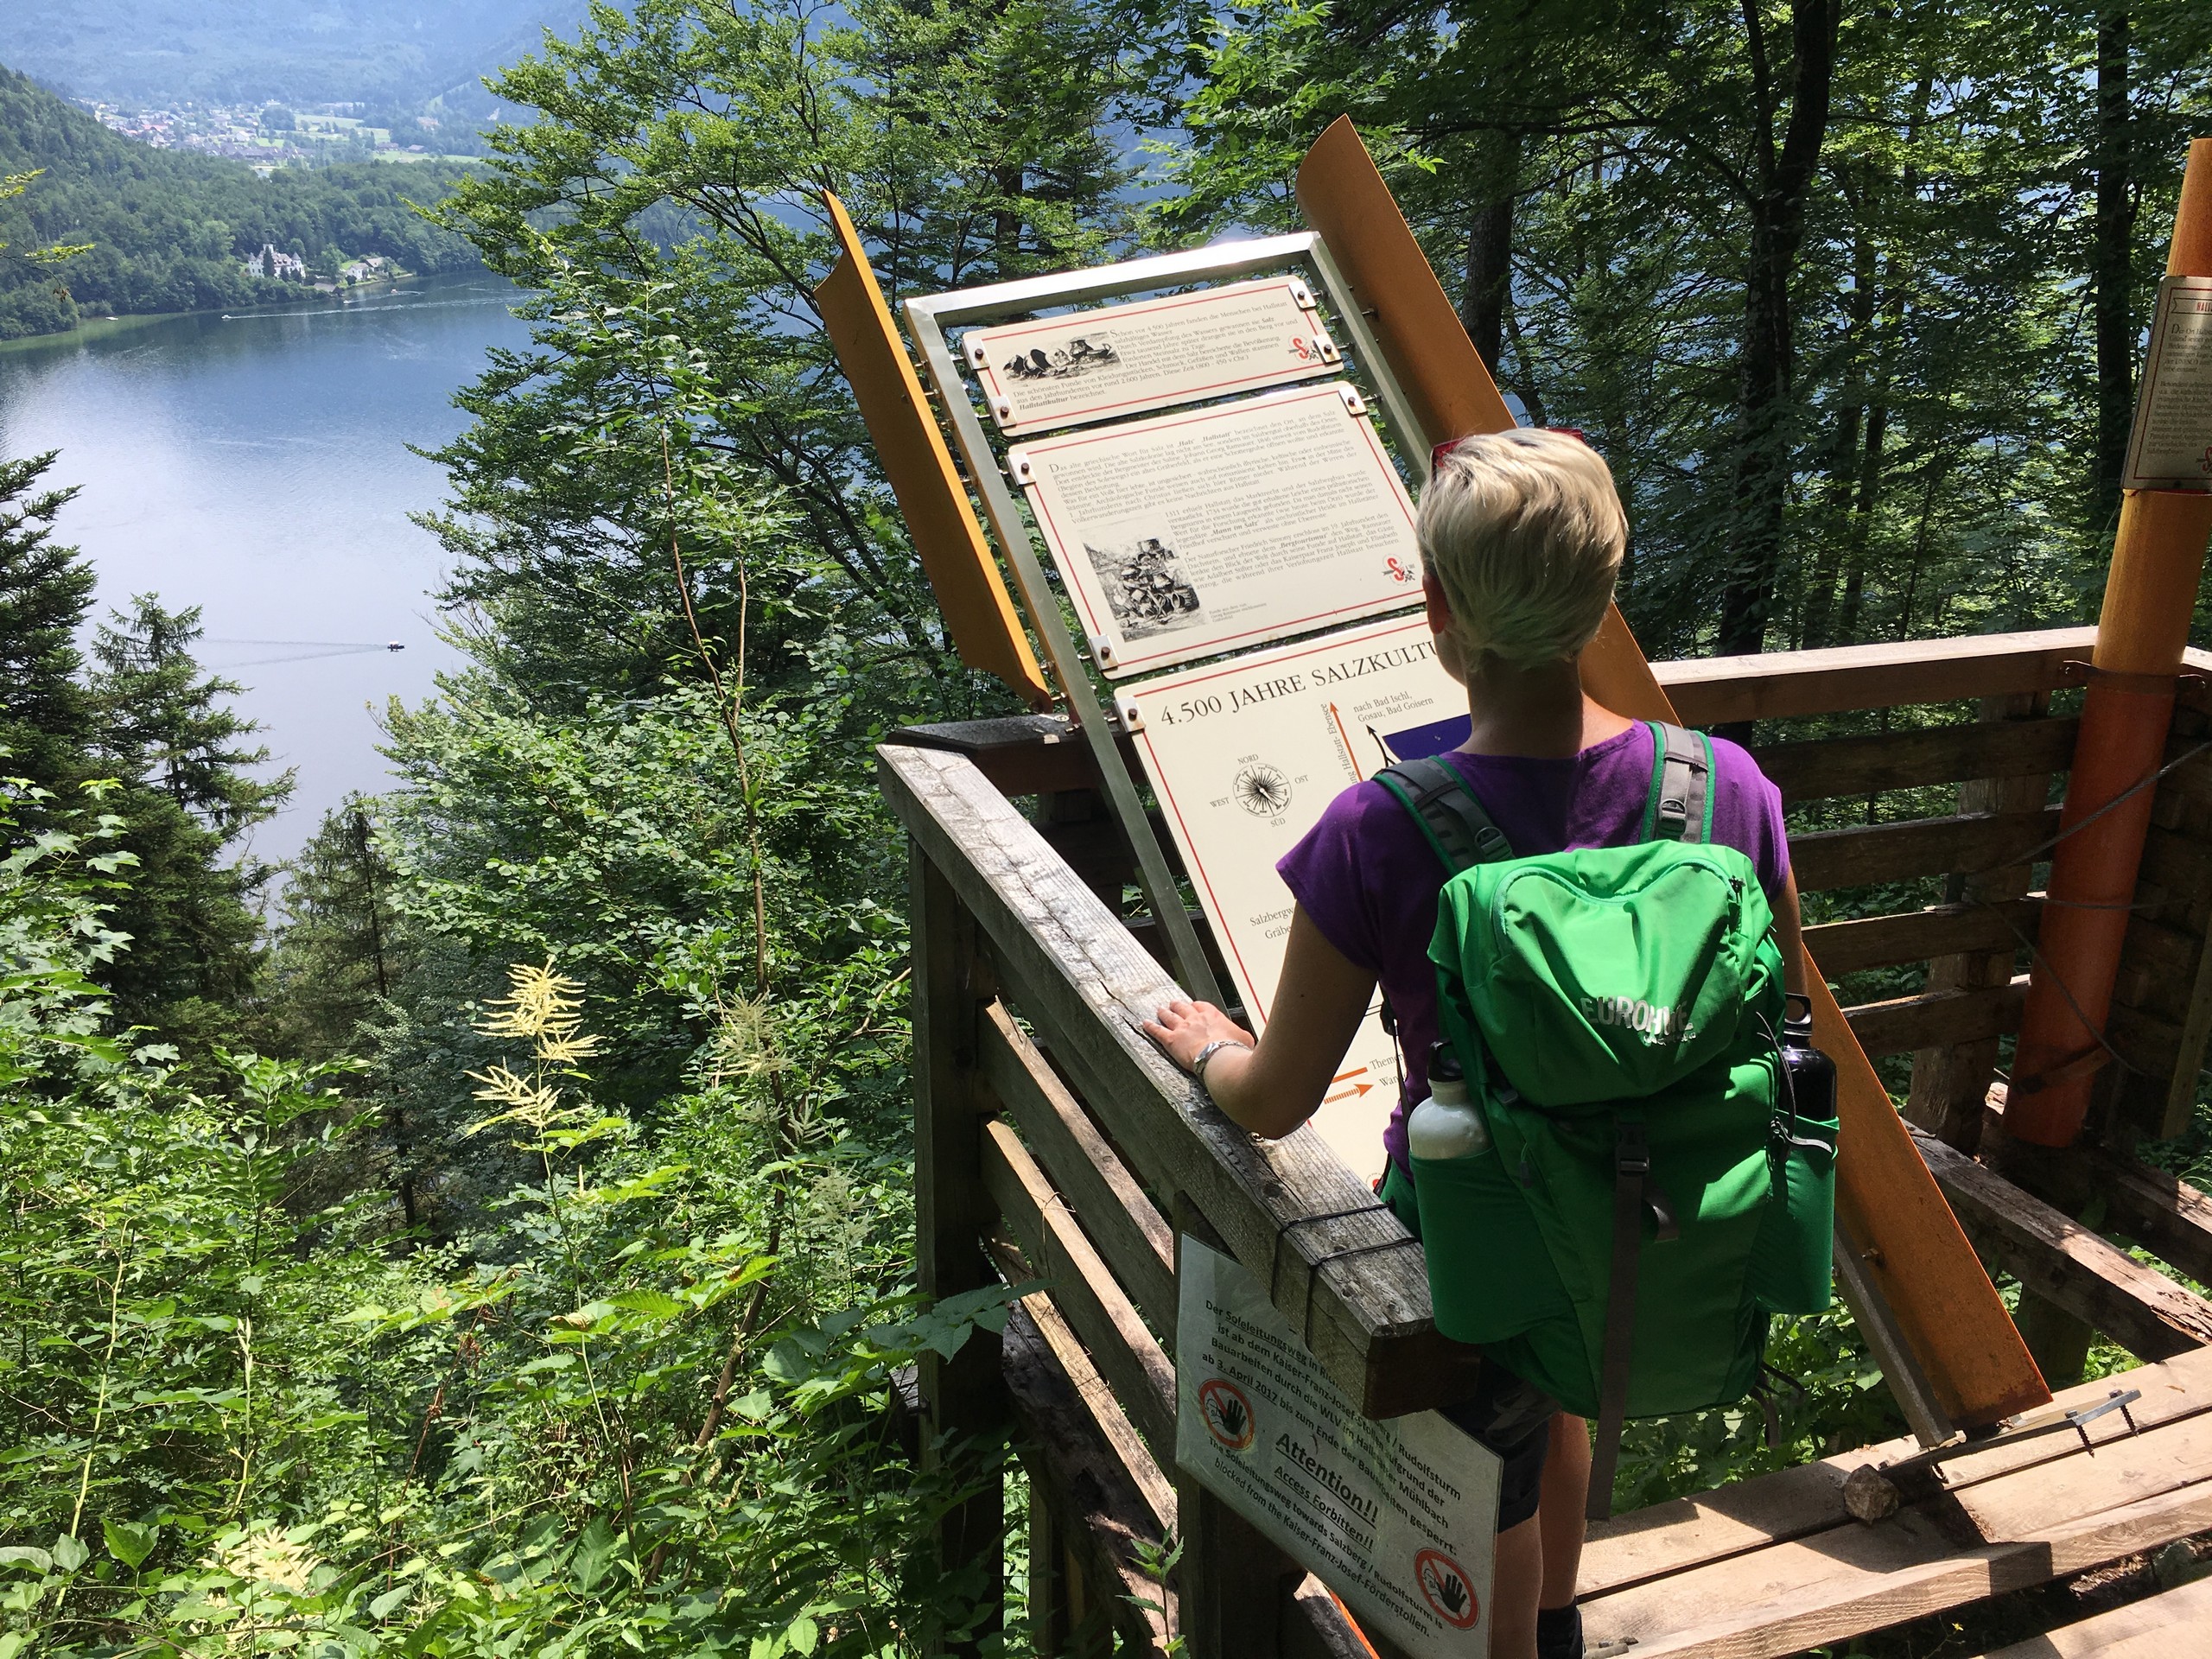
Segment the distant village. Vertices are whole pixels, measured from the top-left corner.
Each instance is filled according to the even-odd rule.
[[[406,274],[396,261],[381,255],[368,256],[338,265],[334,276],[313,276],[304,259],[265,243],[261,251],[245,259],[244,269],[250,276],[303,283],[311,283],[318,292],[330,292],[361,283],[397,277]]]
[[[188,103],[173,108],[131,109],[95,99],[73,100],[109,129],[156,148],[182,149],[246,162],[265,174],[278,168],[324,161],[368,158],[394,161],[428,159],[435,153],[432,144],[396,142],[392,129],[368,124],[359,114],[361,105],[334,104],[300,112],[280,105],[233,105]],[[435,117],[415,117],[414,125],[426,136],[436,134],[442,124]]]

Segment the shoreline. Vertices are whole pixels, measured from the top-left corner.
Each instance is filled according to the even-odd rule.
[[[343,307],[345,295],[386,293],[401,283],[487,273],[480,265],[475,271],[443,271],[428,275],[410,272],[379,277],[327,294],[316,293],[234,310],[213,308],[162,313],[141,313],[82,318],[71,328],[0,340],[0,353],[105,339],[156,324],[190,317],[238,318],[297,314],[319,306]]]

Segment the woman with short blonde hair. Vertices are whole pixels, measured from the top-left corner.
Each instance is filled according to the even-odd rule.
[[[1470,734],[1445,760],[1519,856],[1638,842],[1656,761],[1653,730],[1604,708],[1583,692],[1577,658],[1603,626],[1628,541],[1627,520],[1605,462],[1574,434],[1521,429],[1465,439],[1439,454],[1417,518],[1427,617],[1441,665],[1468,690]],[[1420,824],[1382,785],[1367,780],[1340,793],[1313,830],[1276,867],[1297,900],[1270,1024],[1258,1041],[1211,1004],[1173,1002],[1146,1029],[1236,1122],[1264,1137],[1287,1135],[1313,1114],[1380,985],[1395,1012],[1404,1053],[1405,1088],[1387,1132],[1383,1196],[1415,1231],[1405,1116],[1426,1095],[1428,1047],[1440,1034],[1436,981],[1427,954],[1445,872]],[[1503,1459],[1497,1570],[1491,1599],[1493,1659],[1579,1659],[1582,1643],[1573,1597],[1592,1453],[1584,1422],[1492,1361],[1484,1364],[1475,1395],[1445,1414]],[[1772,906],[1789,989],[1804,989],[1798,912],[1777,792],[1740,747],[1713,741],[1711,838],[1746,853]]]

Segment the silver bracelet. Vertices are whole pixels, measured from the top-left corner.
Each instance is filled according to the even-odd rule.
[[[1255,1045],[1237,1039],[1224,1039],[1210,1042],[1202,1048],[1192,1063],[1192,1072],[1203,1090],[1206,1089],[1205,1072],[1208,1064],[1217,1052],[1225,1048],[1236,1048],[1250,1052]]]

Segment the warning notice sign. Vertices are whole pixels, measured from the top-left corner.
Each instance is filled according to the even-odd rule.
[[[2212,276],[2169,276],[2161,283],[2123,482],[2130,489],[2212,491]]]
[[[1331,1382],[1249,1273],[1236,1262],[1186,1236],[1179,1241],[1177,1461],[1186,1471],[1326,1584],[1367,1630],[1386,1637],[1414,1659],[1461,1659],[1487,1651],[1500,1459],[1433,1411],[1382,1421],[1363,1418]]]

